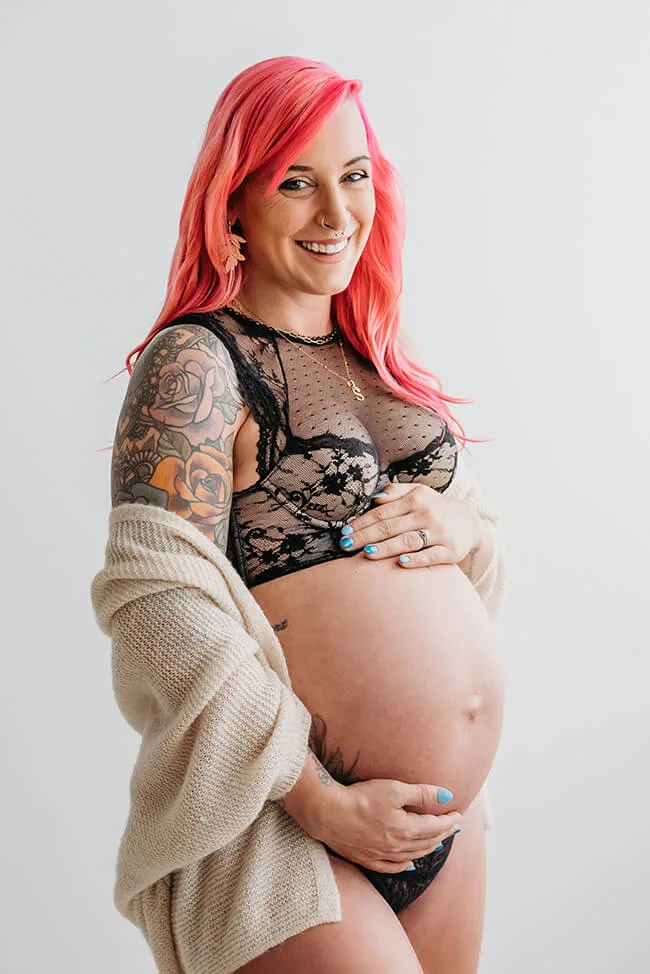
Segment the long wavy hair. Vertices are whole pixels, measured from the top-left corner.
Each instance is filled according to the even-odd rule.
[[[332,309],[341,332],[359,352],[373,363],[384,383],[402,399],[433,411],[444,418],[461,444],[486,441],[469,439],[461,425],[452,415],[446,403],[473,403],[444,394],[438,377],[407,356],[398,341],[402,284],[402,254],[406,225],[405,199],[398,171],[383,154],[360,99],[361,80],[346,80],[327,64],[293,56],[281,56],[260,61],[239,73],[225,88],[214,106],[186,191],[164,304],[148,335],[125,358],[129,376],[141,352],[163,326],[187,313],[217,311],[235,300],[242,284],[243,272],[239,261],[231,271],[225,272],[228,237],[228,202],[247,178],[262,176],[270,179],[265,196],[275,193],[288,166],[300,155],[344,99],[353,98],[364,121],[372,167],[376,209],[371,232],[346,289],[332,296]]]

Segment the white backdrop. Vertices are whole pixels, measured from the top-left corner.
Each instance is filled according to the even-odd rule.
[[[502,628],[507,680],[506,722],[490,785],[496,826],[487,834],[489,885],[481,974],[643,973],[649,971],[648,686],[649,405],[648,400],[650,221],[650,9],[644,0],[509,0],[328,5],[250,0],[246,3],[4,0],[0,5],[2,347],[5,357],[3,536],[5,607],[2,695],[2,972],[24,974],[146,974],[155,970],[145,940],[112,906],[114,861],[128,806],[128,780],[140,740],[121,718],[111,691],[109,642],[95,626],[87,589],[102,560],[110,501],[108,451],[128,375],[106,382],[149,329],[161,306],[186,183],[214,102],[234,73],[262,58],[291,53],[322,60],[365,83],[364,99],[381,145],[403,174],[408,206],[403,325],[414,333],[449,394],[476,400],[456,411],[469,436],[495,439],[471,449],[485,491],[503,511],[512,575]]]

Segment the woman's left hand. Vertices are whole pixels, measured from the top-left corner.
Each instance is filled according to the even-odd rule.
[[[397,560],[399,565],[406,568],[424,567],[436,564],[456,564],[463,561],[480,540],[480,519],[475,509],[463,500],[448,498],[425,484],[391,482],[384,488],[386,496],[377,496],[374,507],[358,517],[351,520],[342,531],[341,540],[352,539],[353,545],[343,544],[344,549],[352,552],[371,545],[371,550],[365,550],[366,558],[375,559],[407,555],[407,560]],[[428,535],[427,547],[423,547],[423,539],[417,530],[425,530]],[[345,530],[348,526],[353,529],[352,533]]]

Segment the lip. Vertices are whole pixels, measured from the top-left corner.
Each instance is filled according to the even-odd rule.
[[[296,245],[300,247],[301,252],[321,263],[335,263],[340,262],[346,258],[348,245],[352,235],[346,238],[346,245],[342,251],[332,254],[323,254],[312,251],[300,246],[300,243],[305,241],[296,241]],[[334,241],[306,241],[311,243],[313,242],[325,244],[330,243],[340,243],[341,239]]]

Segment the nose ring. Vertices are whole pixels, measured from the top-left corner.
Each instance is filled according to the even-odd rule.
[[[330,225],[325,223],[324,216],[321,221],[321,225],[322,225],[324,229],[327,225],[330,229],[333,229]],[[340,231],[334,231],[335,236],[343,236],[345,232],[344,230]]]

